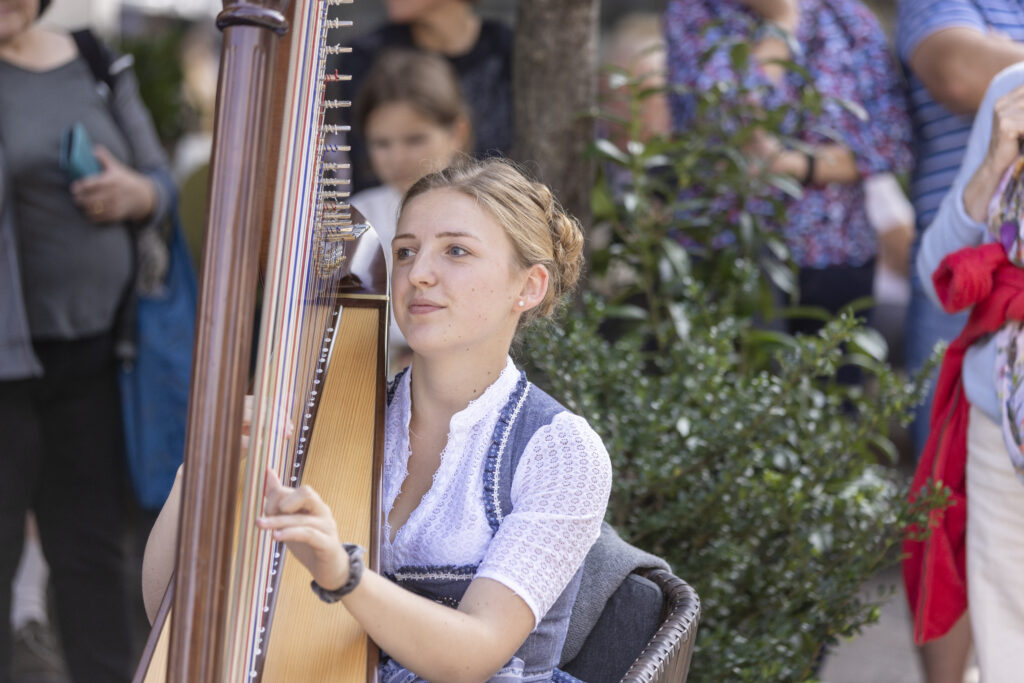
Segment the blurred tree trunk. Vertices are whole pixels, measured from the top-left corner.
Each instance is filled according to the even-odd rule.
[[[515,111],[515,143],[512,156],[551,187],[566,210],[579,218],[585,230],[591,225],[589,197],[594,175],[594,164],[585,154],[586,147],[593,139],[593,120],[590,114],[596,107],[598,18],[599,0],[518,0],[513,70]]]

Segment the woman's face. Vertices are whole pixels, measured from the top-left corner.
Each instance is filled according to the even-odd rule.
[[[440,125],[419,114],[411,105],[403,102],[395,102],[378,106],[367,117],[365,129],[369,159],[374,172],[383,183],[393,186],[403,194],[420,177],[449,165],[461,147],[462,141],[457,126],[448,127]]]
[[[37,18],[39,7],[39,0],[0,0],[0,45],[5,44],[18,37],[30,28]]]
[[[407,203],[400,217],[392,247],[394,256],[392,285],[394,316],[409,345],[416,354],[427,357],[455,353],[507,354],[522,309],[518,305],[529,271],[519,265],[512,242],[497,221],[472,198],[452,189],[435,189],[415,197]]]

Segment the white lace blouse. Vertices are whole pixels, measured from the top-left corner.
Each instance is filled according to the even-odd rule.
[[[599,533],[610,490],[612,467],[601,439],[582,418],[565,410],[532,436],[517,467],[511,487],[512,513],[503,519],[493,538],[485,512],[483,479],[487,452],[498,416],[520,377],[510,357],[500,376],[484,393],[451,419],[447,441],[430,489],[390,543],[391,531],[387,519],[408,472],[410,401],[410,372],[403,375],[386,416],[383,486],[385,522],[382,545],[382,572],[393,576],[401,568],[458,567],[480,564],[474,576],[495,579],[516,593],[529,605],[538,624],[576,572]]]

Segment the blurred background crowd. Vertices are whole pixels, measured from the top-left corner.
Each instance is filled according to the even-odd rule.
[[[783,239],[764,248],[793,267],[789,276],[759,260],[774,275],[766,295],[778,308],[789,302],[805,307],[794,316],[775,318],[746,310],[763,333],[816,334],[825,326],[820,311],[836,314],[849,304],[873,299],[860,309],[888,349],[886,363],[902,377],[924,366],[935,342],[954,338],[964,321],[941,313],[912,275],[920,235],[932,221],[960,166],[970,126],[989,80],[999,69],[1024,57],[1024,11],[1018,3],[869,0],[601,0],[599,25],[600,61],[615,68],[601,73],[601,100],[610,117],[595,126],[609,160],[641,155],[632,145],[669,138],[728,111],[737,115],[714,134],[736,139],[745,174],[765,174],[772,182],[763,197],[737,198],[734,185],[720,189],[649,152],[644,174],[710,199],[711,209],[735,227],[709,238],[672,233],[673,241],[690,250],[698,267],[712,262],[702,247],[728,249],[745,242],[744,225],[754,220]],[[387,241],[401,195],[425,171],[466,155],[509,154],[513,145],[511,56],[517,5],[513,0],[390,0],[386,2],[357,1],[350,7],[356,51],[340,68],[356,76],[345,96],[353,98],[353,201]],[[88,26],[118,53],[133,54],[138,89],[154,125],[138,136],[155,136],[161,149],[148,164],[129,131],[136,173],[155,179],[141,211],[109,215],[103,197],[68,197],[93,221],[154,222],[162,215],[164,171],[176,190],[180,223],[194,269],[200,265],[221,38],[213,23],[221,3],[204,0],[55,0],[42,17],[42,26],[68,30]],[[130,646],[97,663],[84,654],[66,662],[59,640],[76,640],[73,624],[56,625],[49,571],[34,523],[10,533],[26,539],[11,604],[12,682],[127,680],[125,662],[136,662],[149,629],[136,587],[143,544],[157,509],[115,486],[124,523],[123,547],[110,555],[122,558]],[[922,680],[960,682],[968,669],[970,634],[965,624],[922,655]],[[929,400],[924,400],[913,423],[893,419],[887,427],[897,458],[889,467],[904,484],[927,439]],[[986,37],[961,72],[942,72],[937,53],[960,47],[927,42],[950,27]],[[602,163],[600,171],[615,202],[638,192],[629,164]],[[843,628],[817,635],[806,674],[815,676]],[[615,252],[616,235],[603,225],[599,192],[595,194],[594,240]],[[835,373],[839,384],[859,388],[867,383],[859,366],[847,362]],[[593,267],[598,292],[628,275],[603,267],[599,258]],[[673,210],[677,218],[700,226],[702,218],[692,203]],[[404,351],[400,332],[392,328],[392,367],[401,367]],[[51,371],[40,340],[30,299],[29,320],[40,361]],[[651,91],[640,101],[623,96],[629,88]],[[832,99],[815,102],[806,89],[819,89]],[[974,90],[943,87],[959,81],[975,83]],[[97,332],[77,327],[75,343]],[[673,420],[683,439],[690,435],[681,418]],[[0,394],[0,401],[22,400],[19,394]],[[734,93],[717,83],[743,84]]]

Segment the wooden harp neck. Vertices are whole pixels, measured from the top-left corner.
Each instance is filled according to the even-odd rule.
[[[186,442],[188,461],[185,470],[168,675],[170,681],[218,681],[223,651],[232,532],[222,521],[231,518],[235,510],[243,398],[246,392],[258,269],[260,234],[265,221],[260,187],[265,187],[267,163],[274,150],[253,141],[267,140],[270,134],[270,94],[279,35],[285,31],[287,1],[226,1],[217,22],[224,32],[211,165],[208,207]]]
[[[307,14],[352,0],[227,0],[216,22],[224,33],[210,174],[209,195],[188,420],[178,552],[171,610],[167,680],[179,683],[223,681],[229,633],[235,526],[230,523],[239,508],[240,449],[243,401],[248,389],[257,282],[262,252],[267,252],[267,225],[287,222],[277,189],[281,187],[287,118],[281,111],[293,77],[283,65],[295,51],[290,27],[308,20]],[[344,165],[328,160],[318,166],[318,201],[330,202],[331,220],[318,219],[313,258],[319,266],[337,257],[344,261],[343,275],[327,301],[319,294],[321,306],[331,306],[340,319],[342,308],[375,310],[373,321],[361,323],[370,338],[384,340],[387,327],[387,276],[382,253],[371,231],[368,238],[358,238],[364,221],[347,206],[347,188],[337,172]],[[369,362],[380,377],[370,382],[382,391],[385,360],[378,350]],[[344,47],[312,45],[322,55],[338,54]],[[374,408],[375,430],[382,420],[382,408]],[[327,132],[341,132],[341,125],[325,125]],[[349,22],[327,21],[332,30]],[[321,99],[321,113],[332,103]],[[370,512],[376,525],[379,513]]]

